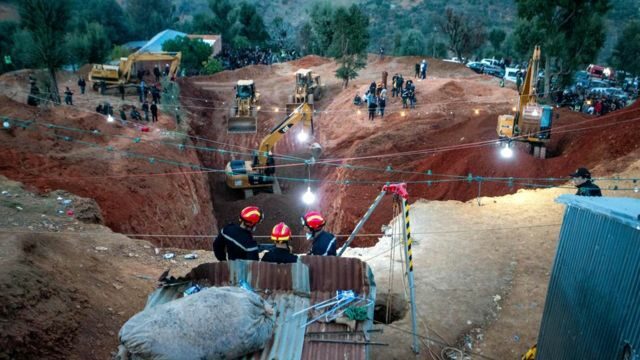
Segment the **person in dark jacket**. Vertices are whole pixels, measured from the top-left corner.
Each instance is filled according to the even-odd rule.
[[[125,95],[125,91],[124,82],[122,81],[120,81],[118,87],[119,92],[121,96],[121,99],[124,100]]]
[[[418,78],[420,74],[420,63],[416,63],[415,66],[414,78]]]
[[[331,256],[335,256],[337,243],[336,238],[333,234],[323,230],[323,229],[326,224],[324,217],[317,211],[309,211],[301,219],[302,223],[308,231],[307,234],[307,238],[312,241],[312,247],[308,255]]]
[[[155,77],[155,82],[159,82],[161,77],[161,71],[159,69],[158,65],[155,65],[153,71],[153,73]]]
[[[231,223],[222,228],[213,243],[213,248],[214,254],[218,261],[237,260],[259,260],[259,250],[258,245],[253,238],[253,233],[258,224],[262,221],[264,217],[261,209],[255,206],[250,206],[243,209],[240,214],[240,224]]]
[[[575,173],[571,174],[572,179],[574,184],[578,189],[576,195],[583,196],[595,196],[597,197],[602,196],[601,189],[595,184],[591,180],[591,174],[588,169],[584,168],[578,168]]]
[[[150,107],[150,109],[152,116],[152,122],[157,122],[158,120],[158,108],[155,102],[153,102]]]
[[[141,106],[143,113],[144,111],[144,115],[145,119],[144,120],[148,122],[149,120],[149,104],[145,101]]]
[[[86,82],[83,77],[80,77],[77,83],[81,91],[81,94],[85,94]]]
[[[68,88],[70,87],[66,87],[66,89],[64,93],[65,95],[65,104],[68,105],[73,105],[73,99],[72,101],[73,92]]]
[[[292,254],[288,244],[291,237],[291,229],[284,223],[282,222],[273,227],[271,235],[271,240],[275,242],[275,247],[267,252],[262,256],[261,261],[265,262],[280,263],[294,263],[298,261],[298,256]]]

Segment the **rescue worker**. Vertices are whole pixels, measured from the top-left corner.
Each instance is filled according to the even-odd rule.
[[[273,227],[271,235],[271,239],[275,244],[275,248],[268,251],[262,256],[261,261],[275,263],[294,263],[298,261],[298,256],[292,254],[289,247],[289,243],[291,236],[291,229],[284,223],[282,222]]]
[[[306,235],[308,240],[312,240],[312,248],[308,255],[332,256],[336,256],[336,237],[332,234],[323,230],[326,222],[323,216],[318,211],[308,211],[301,219],[302,223],[308,231]]]
[[[353,104],[357,106],[361,106],[362,104],[362,99],[357,92],[354,98],[353,103]]]
[[[264,215],[260,208],[253,206],[248,206],[241,211],[240,216],[240,224],[231,223],[224,227],[214,241],[213,245],[213,249],[215,256],[219,261],[234,260],[259,260],[259,252],[258,245],[254,239],[252,234],[256,227],[263,219]]]
[[[595,196],[597,197],[602,196],[601,189],[595,184],[591,180],[591,175],[588,169],[582,167],[577,169],[576,172],[570,175],[572,178],[574,184],[578,190],[576,195],[583,196]]]

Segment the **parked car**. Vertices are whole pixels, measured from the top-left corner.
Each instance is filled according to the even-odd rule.
[[[492,66],[499,67],[500,63],[500,61],[495,59],[489,59],[485,58],[486,59],[482,59],[480,62],[486,65]]]
[[[494,76],[499,78],[503,78],[505,75],[505,71],[501,68],[496,66],[486,65],[483,68],[483,73],[489,75]]]
[[[517,68],[506,67],[505,70],[504,80],[512,82],[517,82],[517,76],[518,72],[521,72],[521,70]]]
[[[626,92],[619,88],[605,88],[605,93],[609,96],[614,98],[625,102],[629,100],[629,96]]]
[[[458,57],[454,57],[450,59],[445,59],[442,61],[449,62],[460,63],[464,63],[466,59],[463,58],[461,61]]]
[[[479,74],[483,74],[483,70],[486,65],[479,62],[471,62],[466,65],[466,66],[475,72]]]

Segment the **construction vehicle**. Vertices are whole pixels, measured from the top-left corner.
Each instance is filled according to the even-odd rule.
[[[265,189],[272,188],[274,193],[280,192],[277,180],[274,176],[275,172],[274,161],[272,154],[275,144],[297,124],[302,123],[304,127],[298,134],[298,139],[302,141],[308,140],[313,134],[313,129],[312,110],[309,104],[303,103],[293,111],[281,122],[272,129],[262,140],[257,152],[255,152],[252,161],[238,160],[233,160],[225,166],[226,182],[229,188],[244,190],[245,198],[253,196],[253,189]]]
[[[540,46],[536,45],[532,57],[529,62],[524,81],[519,92],[519,99],[517,107],[514,107],[514,114],[502,115],[498,116],[497,132],[501,145],[504,149],[508,149],[516,142],[524,142],[530,144],[530,151],[534,157],[544,159],[546,156],[546,145],[550,139],[552,123],[553,108],[549,106],[540,106],[537,101],[536,83],[540,58]],[[506,153],[511,154],[510,150]]]
[[[255,133],[257,130],[257,105],[259,98],[259,93],[256,92],[255,85],[253,80],[238,80],[235,88],[236,92],[235,96],[234,105],[231,107],[228,122],[228,133]]]
[[[314,101],[319,99],[321,95],[320,77],[313,74],[312,70],[308,69],[300,69],[295,73],[296,79],[294,94],[289,96],[289,101],[286,105],[287,114],[289,114],[295,109],[303,103],[307,103],[313,111]]]
[[[181,52],[144,52],[142,53],[134,53],[125,58],[120,58],[119,65],[97,64],[93,64],[90,72],[88,76],[89,81],[92,82],[92,86],[95,91],[101,88],[115,88],[121,83],[128,84],[138,82],[135,72],[135,64],[142,62],[156,62],[156,65],[170,64],[169,77],[175,77],[181,61]]]

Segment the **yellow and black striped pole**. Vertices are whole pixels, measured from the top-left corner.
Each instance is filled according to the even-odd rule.
[[[415,287],[413,269],[412,246],[412,242],[410,224],[410,206],[406,198],[400,197],[403,209],[402,218],[404,224],[403,231],[405,255],[410,296],[411,313],[412,321],[413,343],[412,348],[415,354],[419,354],[419,347],[417,327],[417,315],[415,299]]]

